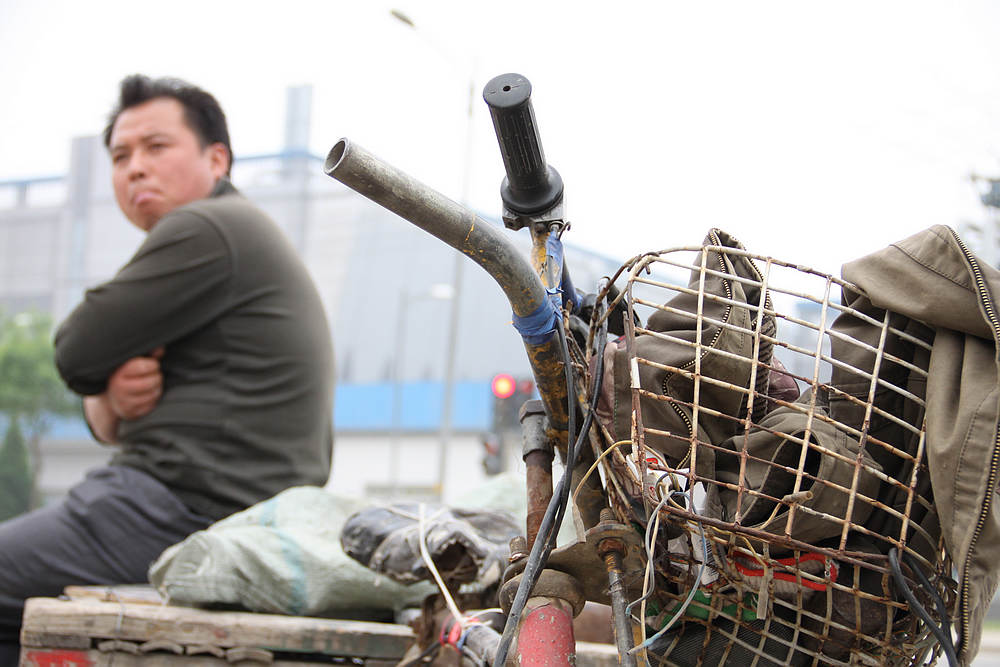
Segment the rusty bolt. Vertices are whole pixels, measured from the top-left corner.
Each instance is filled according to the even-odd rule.
[[[610,553],[616,553],[620,555],[625,553],[625,545],[622,540],[614,538],[605,538],[600,541],[597,546],[598,555],[603,558]]]
[[[586,532],[586,539],[588,543],[595,545],[604,539],[613,538],[627,538],[634,534],[633,528],[616,521],[602,521]]]
[[[509,563],[514,563],[527,557],[528,556],[527,541],[526,537],[518,535],[512,538],[509,544],[510,550]]]
[[[634,531],[628,526],[619,522],[610,508],[603,508],[600,513],[600,522],[595,526],[587,531],[586,538],[588,543],[594,546],[601,557],[613,552],[622,555],[626,552],[626,539],[632,536]]]

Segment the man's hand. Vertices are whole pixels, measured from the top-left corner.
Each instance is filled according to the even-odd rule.
[[[131,420],[145,415],[152,411],[162,394],[163,379],[159,361],[163,356],[165,349],[161,346],[152,351],[149,356],[131,358],[121,366],[111,375],[106,392],[109,406],[115,415],[120,419]]]
[[[162,346],[153,350],[149,356],[133,358],[123,364],[110,377],[106,391],[98,395],[85,397],[84,402],[85,417],[94,434],[100,442],[111,443],[116,441],[119,422],[123,419],[135,419],[151,412],[162,394],[162,374],[159,362],[165,352]]]

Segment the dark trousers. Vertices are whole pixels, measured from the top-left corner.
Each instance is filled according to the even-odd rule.
[[[63,500],[0,524],[0,666],[17,665],[21,619],[26,597],[58,596],[66,585],[99,585],[145,583],[149,566],[165,548],[208,526],[212,520],[193,513],[164,486],[146,473],[124,466],[109,466],[91,471]]]

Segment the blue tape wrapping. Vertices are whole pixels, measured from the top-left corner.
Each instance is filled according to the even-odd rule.
[[[547,263],[551,266],[555,265],[559,268],[560,283],[558,288],[551,288],[547,290],[550,295],[557,296],[561,295],[561,299],[554,299],[556,308],[559,309],[568,304],[571,314],[579,309],[579,297],[567,271],[564,270],[564,248],[560,238],[554,234],[550,234],[546,242]]]
[[[561,282],[558,287],[546,288],[548,297],[535,311],[521,318],[515,313],[512,317],[514,326],[527,343],[535,345],[545,344],[555,332],[556,320],[564,304],[570,304],[571,313],[579,309],[579,296],[568,277],[563,271],[563,246],[560,239],[552,233],[546,241],[547,266],[558,267]]]
[[[463,647],[468,637],[471,628],[467,627],[463,631],[460,637],[456,643],[455,648],[461,653]]]
[[[535,345],[545,344],[555,332],[557,311],[551,300],[545,299],[534,312],[522,318],[515,313],[512,314],[513,324],[522,337],[527,343]]]

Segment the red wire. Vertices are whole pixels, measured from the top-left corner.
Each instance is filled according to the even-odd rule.
[[[826,562],[826,557],[817,553],[809,552],[798,558],[791,557],[777,560],[778,564],[795,567],[804,562],[815,561]],[[737,570],[748,576],[761,577],[765,574],[763,569],[754,569],[741,564],[738,560],[733,559],[733,563]],[[800,582],[800,577],[794,574],[783,572],[777,572],[773,575],[775,579],[796,583]],[[807,579],[801,578],[801,585],[814,590],[823,591],[827,590],[827,585]],[[831,579],[836,581],[838,570],[835,562],[830,561],[830,568]]]

